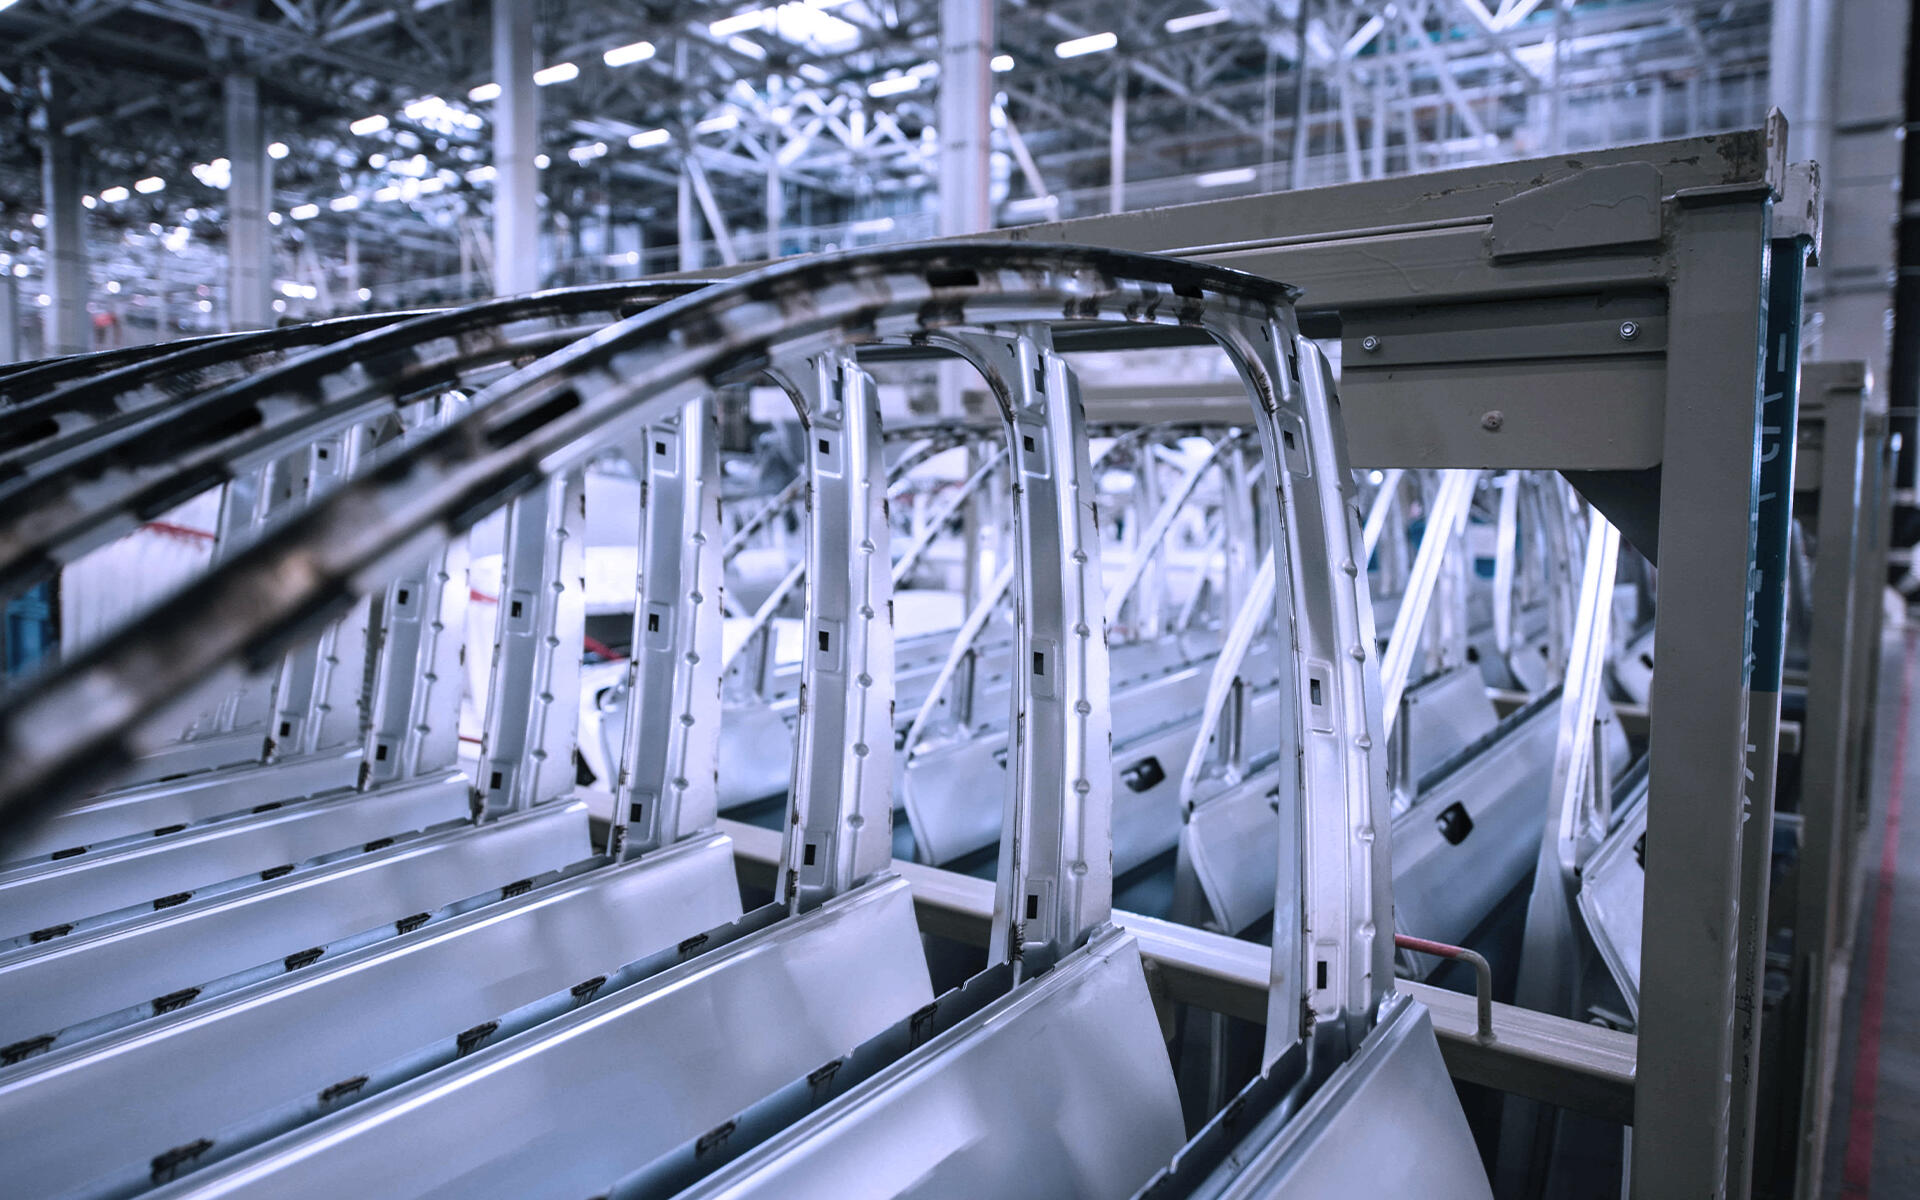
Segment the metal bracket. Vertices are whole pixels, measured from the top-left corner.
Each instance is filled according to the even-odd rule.
[[[719,814],[716,778],[721,717],[723,549],[720,536],[717,408],[705,397],[684,402],[674,418],[643,430],[630,445],[626,456],[641,476],[642,530],[623,742],[610,854],[646,852],[711,827]]]
[[[583,554],[585,488],[583,470],[575,469],[511,500],[507,514],[500,593],[479,780],[475,787],[476,811],[488,816],[525,809],[569,791],[575,784],[574,750],[578,729],[579,679],[585,616]]]
[[[812,514],[807,537],[807,593],[802,690],[795,729],[793,787],[784,853],[785,870],[779,893],[794,908],[811,907],[887,867],[891,860],[893,705],[892,561],[877,388],[848,347],[838,347],[808,359],[802,368],[780,373],[803,411],[809,444],[807,468]]]

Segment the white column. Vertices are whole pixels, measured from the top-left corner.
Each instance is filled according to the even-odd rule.
[[[272,326],[270,236],[267,218],[271,194],[271,165],[266,149],[267,139],[260,111],[257,77],[237,72],[226,77],[224,84],[226,140],[231,175],[228,190],[228,328],[234,330],[258,329]]]
[[[494,294],[509,295],[535,290],[540,286],[539,248],[538,171],[534,161],[538,153],[537,88],[532,78],[534,72],[533,5],[522,0],[493,0],[493,77],[501,92],[494,103]]]
[[[18,291],[10,263],[0,267],[0,364],[9,364],[21,360],[19,329]]]
[[[78,354],[91,349],[91,330],[87,312],[88,278],[85,236],[85,211],[82,207],[78,145],[63,132],[67,119],[62,86],[48,73],[43,77],[47,124],[43,144],[43,196],[48,267],[45,286],[52,301],[45,312],[47,354]]]
[[[679,270],[684,271],[698,270],[703,264],[699,237],[699,217],[692,179],[690,160],[683,160],[678,181],[677,216],[679,258]]]
[[[992,0],[941,0],[939,121],[940,147],[939,169],[940,235],[953,236],[978,232],[992,227],[989,193],[991,132],[990,109],[992,90],[990,62],[994,46],[995,6]]]

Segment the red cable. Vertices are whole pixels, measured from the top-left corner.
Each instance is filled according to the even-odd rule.
[[[209,531],[165,521],[149,521],[143,523],[142,528],[149,531],[194,541],[214,542],[217,535]]]
[[[1907,737],[1910,723],[1916,637],[1909,631],[1906,642],[1899,721],[1892,754],[1889,795],[1868,960],[1868,972],[1860,1016],[1860,1028],[1841,1191],[1841,1200],[1866,1200],[1870,1193],[1877,1079],[1889,955],[1889,934],[1893,908]]]
[[[1458,958],[1462,952],[1461,947],[1397,933],[1394,939],[1396,947],[1449,959]]]

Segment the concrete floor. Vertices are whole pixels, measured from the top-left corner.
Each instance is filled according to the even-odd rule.
[[[1911,696],[1920,685],[1920,623],[1910,616],[1906,630],[1890,629],[1881,668],[1872,812],[1861,853],[1864,878],[1825,1161],[1823,1196],[1854,1200],[1920,1197],[1920,728],[1920,709]]]

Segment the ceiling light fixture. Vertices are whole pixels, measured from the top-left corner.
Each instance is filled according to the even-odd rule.
[[[1196,180],[1197,186],[1209,188],[1246,184],[1254,181],[1256,173],[1253,167],[1245,167],[1200,174]]]
[[[1232,13],[1225,9],[1212,9],[1170,18],[1164,24],[1165,31],[1175,34],[1186,32],[1226,22],[1232,19]]]
[[[1102,32],[1072,39],[1059,43],[1055,48],[1056,55],[1064,59],[1113,50],[1117,45],[1117,35],[1112,32]]]
[[[877,80],[867,85],[866,90],[869,96],[879,98],[917,91],[920,86],[920,79],[912,75],[898,75]]]
[[[656,52],[654,45],[650,42],[644,40],[612,48],[604,52],[603,59],[606,66],[616,68],[634,64],[653,58]]]

